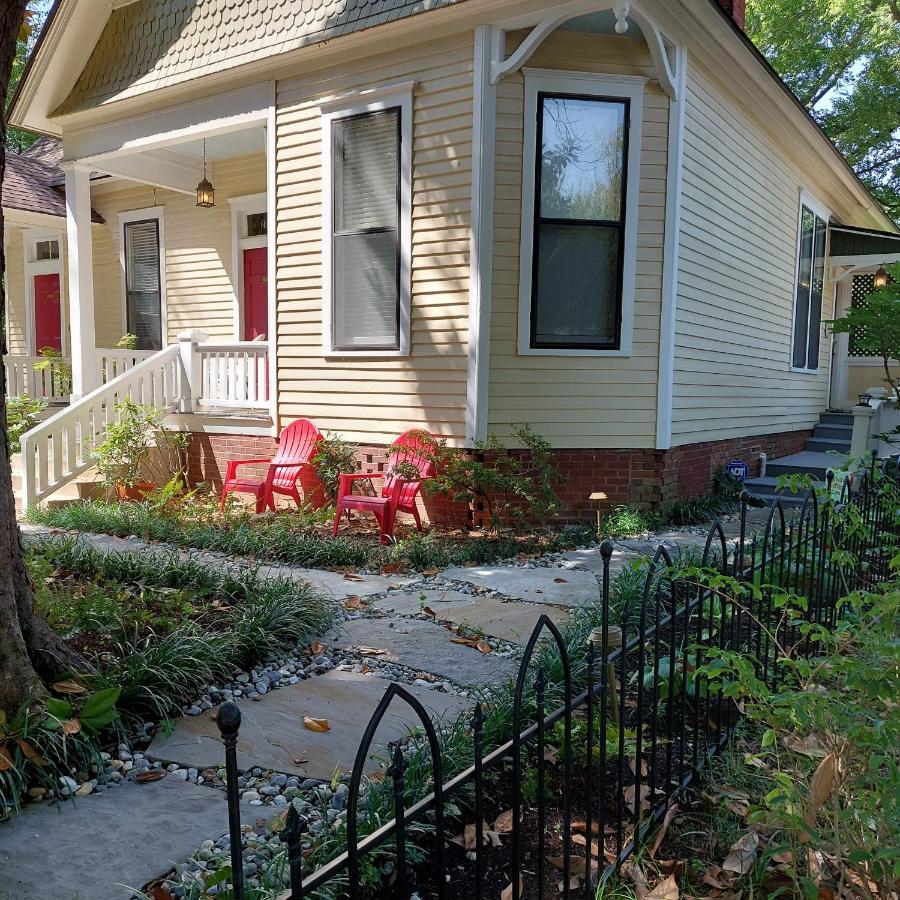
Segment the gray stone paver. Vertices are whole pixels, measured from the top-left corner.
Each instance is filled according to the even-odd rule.
[[[131,783],[56,806],[49,804],[28,806],[9,823],[0,824],[0,900],[129,900],[134,889],[165,873],[205,839],[215,839],[229,831],[225,792],[168,777],[148,784]],[[270,813],[245,807],[244,822],[254,822],[253,814],[266,816]]]
[[[386,679],[350,672],[332,671],[266,695],[261,702],[240,703],[242,721],[238,741],[238,766],[243,769],[258,766],[305,777],[331,778],[337,766],[344,772],[352,767],[357,749],[370,718],[390,683]],[[222,764],[224,752],[216,724],[211,713],[202,716],[181,718],[169,738],[158,734],[146,756],[200,768]],[[395,699],[377,732],[373,747],[376,752],[388,742],[405,734],[418,720],[407,704]],[[468,706],[466,698],[414,686],[405,686],[435,718],[453,717]],[[304,727],[304,716],[328,720],[330,731],[316,732]]]
[[[589,571],[599,576],[603,571],[603,559],[598,546],[585,549],[568,551],[561,554],[563,568]],[[613,551],[610,560],[610,572],[613,576],[632,560],[638,558],[639,554],[617,547]]]
[[[419,590],[399,591],[392,591],[373,601],[372,608],[397,615],[416,615],[422,611],[423,606],[430,607],[438,614],[438,618],[445,619],[443,612],[447,609],[474,605],[479,600],[477,596],[449,588],[424,588]]]
[[[412,669],[470,685],[489,682],[514,672],[516,665],[514,660],[489,653],[482,653],[474,648],[453,642],[454,635],[444,627],[429,620],[386,618],[360,618],[346,622],[343,627],[322,639],[324,643],[344,650],[353,651],[362,648],[387,651],[377,656],[380,661],[397,663]]]
[[[508,598],[525,601],[574,607],[596,602],[599,597],[599,587],[596,577],[590,572],[575,570],[563,570],[559,567],[547,568],[535,568],[496,565],[471,567],[452,567],[444,570],[441,574],[446,579],[466,582],[500,592]]]

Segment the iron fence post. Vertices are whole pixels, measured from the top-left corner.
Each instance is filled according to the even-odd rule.
[[[236,746],[241,720],[241,714],[237,705],[230,701],[225,701],[219,708],[216,718],[216,723],[225,747],[226,767],[226,787],[229,821],[229,833],[233,891],[235,900],[244,900],[244,885],[242,851],[240,807]]]

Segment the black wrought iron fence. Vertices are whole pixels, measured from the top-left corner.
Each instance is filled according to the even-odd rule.
[[[737,706],[698,674],[718,649],[752,654],[759,677],[773,686],[778,679],[778,654],[808,652],[802,622],[834,624],[838,598],[884,579],[897,538],[896,479],[874,469],[848,479],[835,500],[831,474],[825,492],[810,492],[798,510],[774,501],[763,530],[748,534],[748,499],[743,497],[739,533],[729,540],[721,522],[711,527],[699,563],[685,569],[661,546],[649,564],[639,611],[614,623],[611,613],[610,542],[601,546],[603,566],[596,628],[578,630],[578,641],[543,615],[525,647],[512,693],[511,716],[495,747],[485,746],[485,723],[494,702],[487,695],[468,715],[469,764],[459,772],[445,772],[440,733],[417,698],[398,683],[391,683],[375,710],[358,749],[348,787],[345,851],[314,870],[305,861],[313,845],[307,822],[291,804],[281,836],[286,846],[291,885],[282,900],[319,896],[463,897],[498,898],[593,895],[599,882],[617,869],[655,828],[679,794],[727,742],[739,720]],[[234,897],[244,898],[236,748],[241,713],[229,702],[220,708],[217,720],[225,743]],[[393,743],[381,780],[367,775],[375,732],[391,704],[407,703],[422,725],[417,737]],[[428,751],[431,769],[428,794],[411,797],[406,780],[410,747]],[[376,791],[394,817],[370,831],[364,811]],[[363,877],[363,862],[391,857],[391,865],[367,867],[368,881]],[[801,597],[786,610],[777,597]],[[373,887],[372,872],[382,879]]]

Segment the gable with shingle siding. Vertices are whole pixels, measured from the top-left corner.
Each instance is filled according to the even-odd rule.
[[[66,100],[52,114],[67,114],[95,107],[105,102],[133,96],[285,52],[423,12],[459,3],[463,0],[168,0],[140,0],[113,10],[89,60]]]

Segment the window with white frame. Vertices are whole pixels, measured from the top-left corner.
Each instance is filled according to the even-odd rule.
[[[819,365],[820,335],[825,266],[828,214],[804,198],[801,202],[798,242],[798,256],[796,276],[791,368],[800,371],[818,371]]]
[[[124,273],[126,329],[130,333],[137,336],[137,349],[158,350],[162,348],[163,335],[162,328],[163,284],[162,228],[161,213],[149,209],[145,214],[141,211],[122,217],[122,261]]]
[[[325,352],[335,354],[406,354],[409,349],[410,164],[411,90],[402,94],[326,112],[323,116],[323,152],[327,182],[324,222],[323,257],[325,309]]]
[[[523,186],[523,217],[521,246],[519,351],[525,353],[626,355],[631,353],[641,112],[644,79],[616,78],[586,74],[526,71],[526,76],[526,143]]]

